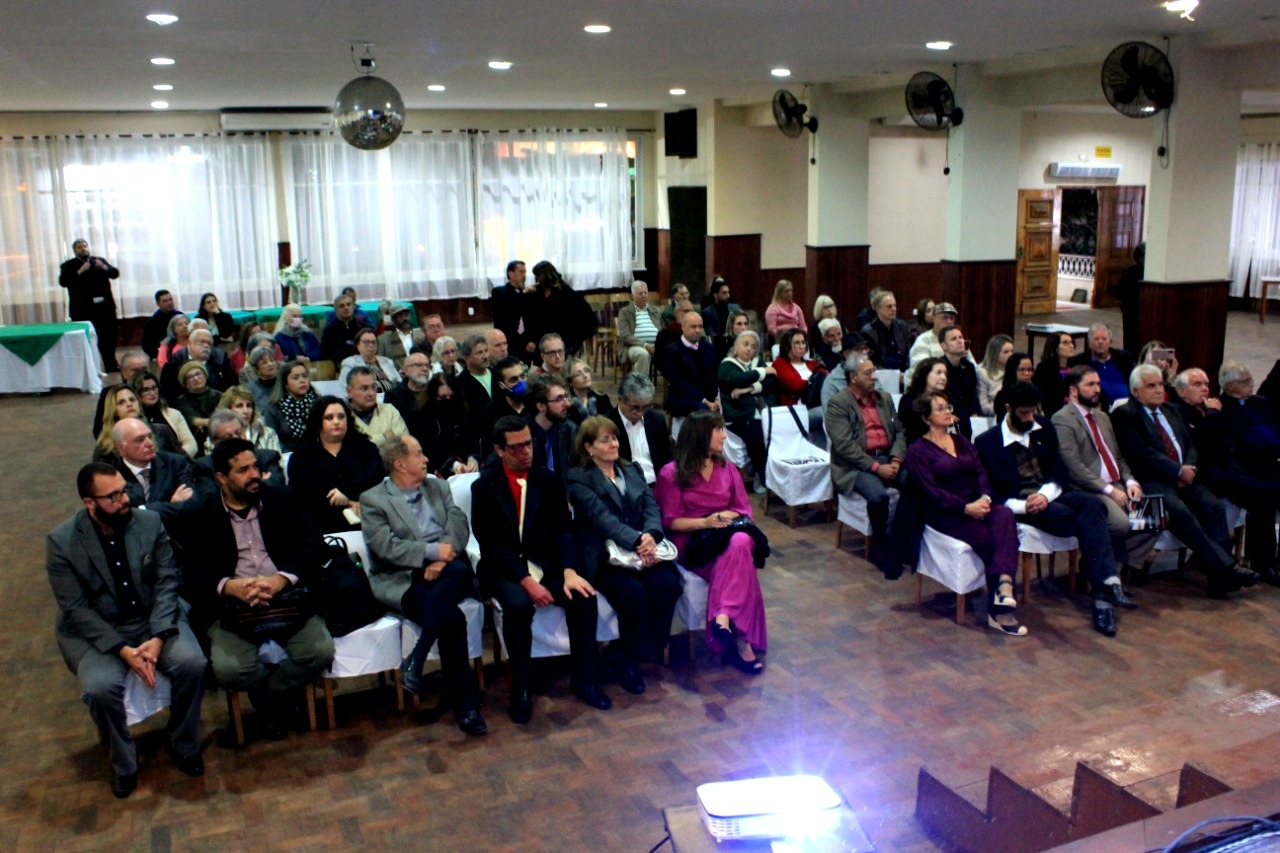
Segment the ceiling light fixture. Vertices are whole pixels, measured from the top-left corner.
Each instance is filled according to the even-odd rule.
[[[783,67],[774,67],[770,72],[772,76],[780,78],[790,77],[791,73],[790,69]]]
[[[432,84],[427,86],[428,91],[435,92],[442,92],[446,90],[445,86],[441,84]]]
[[[591,34],[605,34],[611,32],[611,26],[603,24],[592,24],[584,26],[584,31]]]
[[[166,26],[178,22],[179,18],[175,15],[164,13],[154,13],[146,16],[146,20],[150,21],[160,26]]]
[[[949,50],[953,45],[953,43],[948,41],[941,40],[939,41],[931,41],[926,43],[926,49],[942,51]]]
[[[164,110],[169,108],[169,102],[161,100],[151,101],[150,105],[153,109]]]
[[[675,96],[679,96],[687,94],[686,90],[683,88],[673,88],[669,90],[669,94]]]
[[[358,61],[357,67],[361,75],[347,83],[337,95],[334,110],[335,123],[344,140],[354,147],[364,150],[379,150],[393,144],[403,129],[405,110],[403,99],[397,89],[384,79],[372,75],[376,62],[371,52],[372,43],[364,43],[365,51]],[[352,60],[355,65],[354,43],[351,47]]]
[[[608,104],[605,102],[596,102],[592,105],[596,108],[607,108]]]
[[[175,88],[170,84],[155,84],[152,88],[156,91],[171,91]]]
[[[1163,5],[1170,12],[1180,13],[1180,17],[1195,22],[1192,14],[1199,5],[1199,0],[1171,0]]]
[[[159,66],[169,66],[175,64],[175,60],[168,57],[155,57],[150,60],[151,64]]]
[[[503,71],[510,69],[512,65],[511,61],[497,60],[488,62],[488,65],[491,69]]]

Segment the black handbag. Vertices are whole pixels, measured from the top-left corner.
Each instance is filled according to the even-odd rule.
[[[235,633],[243,639],[255,644],[261,644],[271,640],[281,640],[287,638],[300,629],[314,613],[306,589],[298,584],[290,584],[274,596],[267,606],[252,606],[236,598],[229,596],[224,597],[224,611],[221,618],[222,627]]]
[[[753,540],[752,558],[757,569],[762,569],[770,552],[770,547],[766,536],[754,523],[751,519],[745,516],[739,516],[725,527],[699,530],[692,533],[681,552],[680,562],[687,568],[701,568],[712,562],[726,551],[733,534],[739,532],[746,532]]]
[[[374,598],[367,575],[357,556],[350,555],[344,540],[336,536],[325,536],[325,560],[311,578],[311,584],[316,593],[316,610],[325,620],[331,636],[340,637],[376,621],[386,613],[386,608]]]

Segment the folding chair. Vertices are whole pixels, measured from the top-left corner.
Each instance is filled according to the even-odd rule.
[[[777,495],[788,508],[788,519],[791,527],[796,527],[796,506],[829,502],[833,496],[829,467],[829,452],[811,443],[805,433],[808,421],[808,412],[805,406],[798,404],[790,407],[782,406],[764,410],[767,455],[766,476],[767,491],[765,495],[764,510],[767,514],[770,493]]]

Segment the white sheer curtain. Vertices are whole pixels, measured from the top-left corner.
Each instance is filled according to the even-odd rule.
[[[576,290],[629,285],[632,271],[630,184],[626,134],[620,130],[542,130],[478,134],[477,208],[480,220],[480,260],[482,273],[493,285],[504,281],[507,261],[519,257],[531,265],[544,258],[553,262]]]
[[[179,306],[194,311],[201,292],[217,292],[225,306],[255,308],[276,301],[273,182],[266,139],[259,137],[84,137],[0,140],[0,254],[3,258],[0,317],[5,323],[42,322],[66,319],[65,295],[57,284],[57,265],[70,255],[70,241],[82,236],[89,240],[94,252],[120,267],[116,299],[122,316],[148,315],[154,308],[153,291],[163,287],[176,293]]]
[[[310,260],[313,275],[308,302],[329,301],[344,286],[353,286],[362,299],[399,298],[438,298],[476,295],[481,289],[475,270],[474,211],[471,192],[472,154],[470,141],[464,133],[404,134],[392,147],[379,151],[358,151],[334,135],[291,137],[284,143],[284,165],[294,260]]]
[[[1235,296],[1258,296],[1261,291],[1259,277],[1280,275],[1280,143],[1242,145],[1237,166],[1230,250],[1230,295]]]

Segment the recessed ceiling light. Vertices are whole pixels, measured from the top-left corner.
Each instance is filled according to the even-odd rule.
[[[511,68],[513,64],[509,61],[496,60],[488,62],[488,66],[492,69],[497,70],[507,70]]]
[[[150,106],[154,109],[161,110],[168,109],[170,104],[166,101],[161,100],[157,100],[151,102]]]
[[[162,13],[151,14],[146,16],[146,20],[150,21],[161,26],[166,26],[177,22],[180,19],[175,15]]]
[[[442,92],[446,90],[445,86],[441,84],[432,84],[427,86],[428,91],[437,92]]]
[[[782,78],[789,77],[791,74],[790,69],[783,67],[778,67],[771,69],[771,76]]]
[[[592,105],[596,108],[607,108],[608,104],[605,102],[596,102]]]
[[[942,51],[949,50],[953,45],[953,43],[946,41],[933,41],[925,43],[926,49]]]
[[[1194,21],[1192,14],[1199,5],[1199,0],[1171,0],[1163,5],[1170,12],[1180,13],[1180,17],[1184,18],[1190,21]]]
[[[611,32],[611,26],[603,24],[591,24],[584,27],[584,31],[593,34],[603,34]]]
[[[150,60],[151,64],[159,66],[167,66],[175,64],[175,60],[167,57],[155,57]]]
[[[686,94],[686,90],[683,88],[673,88],[669,90],[669,94],[677,96],[684,95]]]
[[[170,84],[153,84],[153,89],[157,91],[172,91],[174,87]]]

